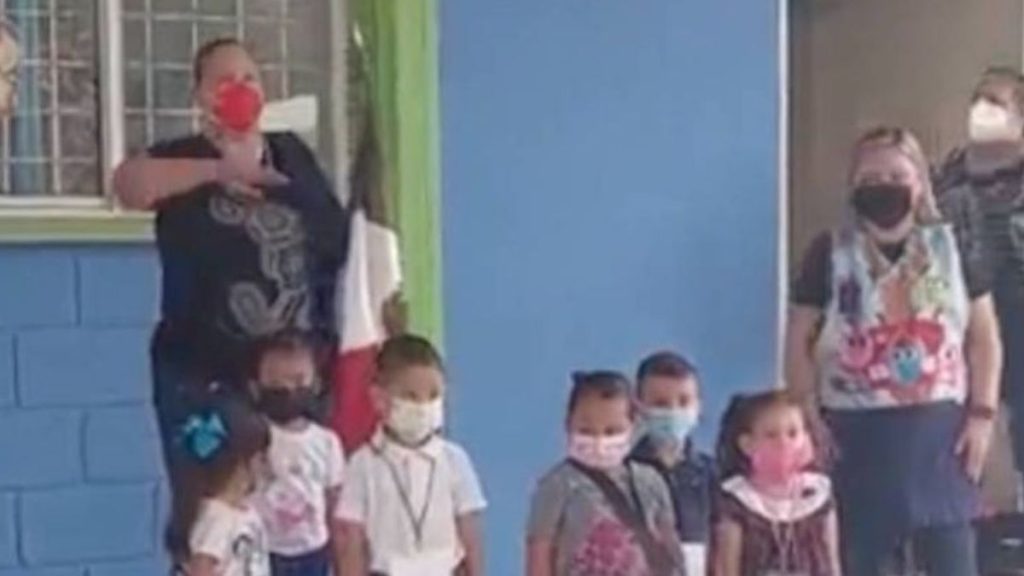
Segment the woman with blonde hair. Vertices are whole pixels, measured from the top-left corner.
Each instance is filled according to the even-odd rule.
[[[825,415],[839,452],[835,475],[845,573],[858,576],[882,574],[887,560],[906,542],[912,545],[916,566],[932,576],[970,576],[976,574],[972,521],[978,512],[977,483],[990,442],[998,394],[1001,352],[987,272],[976,260],[960,258],[965,250],[951,226],[941,221],[933,197],[927,160],[913,134],[899,128],[883,127],[866,132],[854,146],[848,182],[851,189],[848,218],[837,229],[818,238],[808,250],[791,291],[786,343],[787,385],[794,391],[816,399]]]

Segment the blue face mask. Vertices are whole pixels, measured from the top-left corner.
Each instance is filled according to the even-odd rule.
[[[660,443],[669,442],[676,443],[681,447],[686,441],[690,434],[696,426],[698,418],[698,413],[696,407],[686,408],[649,408],[644,410],[644,428],[648,436],[653,440]]]

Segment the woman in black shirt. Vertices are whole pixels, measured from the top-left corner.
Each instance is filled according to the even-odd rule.
[[[912,543],[916,562],[930,575],[976,575],[972,521],[978,512],[977,482],[987,453],[998,394],[1001,348],[992,305],[990,275],[965,236],[940,219],[933,199],[928,164],[915,137],[902,128],[884,127],[864,133],[855,146],[849,175],[851,212],[845,223],[818,239],[807,253],[791,295],[786,337],[787,385],[794,391],[818,401],[840,454],[832,476],[839,509],[844,573],[860,576],[883,574],[889,555],[905,542]]]
[[[215,391],[235,391],[246,379],[247,350],[251,341],[280,331],[298,329],[313,335],[326,353],[336,342],[334,307],[336,281],[346,253],[346,216],[332,188],[309,149],[293,133],[260,133],[257,123],[263,100],[257,65],[238,40],[222,39],[208,43],[197,52],[194,64],[195,100],[202,113],[202,133],[156,144],[145,155],[125,161],[114,175],[115,192],[127,208],[156,211],[156,235],[162,270],[161,319],[155,331],[151,347],[154,383],[154,400],[161,432],[165,460],[173,484],[176,458],[174,435],[182,420],[195,408],[209,401]]]

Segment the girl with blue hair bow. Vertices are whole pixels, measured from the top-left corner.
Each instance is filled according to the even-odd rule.
[[[265,529],[257,512],[248,502],[270,441],[269,427],[265,419],[241,402],[227,404],[195,413],[189,417],[181,428],[177,439],[187,459],[180,481],[175,484],[174,504],[168,534],[188,535],[184,539],[169,538],[167,546],[178,567],[178,573],[190,576],[271,576]]]

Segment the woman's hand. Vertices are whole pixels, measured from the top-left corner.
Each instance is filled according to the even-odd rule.
[[[963,458],[966,471],[975,482],[979,480],[986,460],[993,430],[995,409],[999,405],[1003,350],[991,293],[972,300],[966,337],[965,352],[968,363],[969,385],[969,405],[975,407],[968,410],[968,417],[957,445],[957,454]]]
[[[956,454],[962,459],[966,471],[972,482],[979,483],[991,443],[994,423],[992,419],[969,416],[966,421],[956,446]]]
[[[217,179],[229,192],[248,197],[258,198],[263,196],[260,187],[279,186],[289,183],[288,178],[273,168],[263,163],[264,140],[262,134],[254,133],[240,138],[225,138],[220,141],[219,146],[221,154],[217,169]]]

